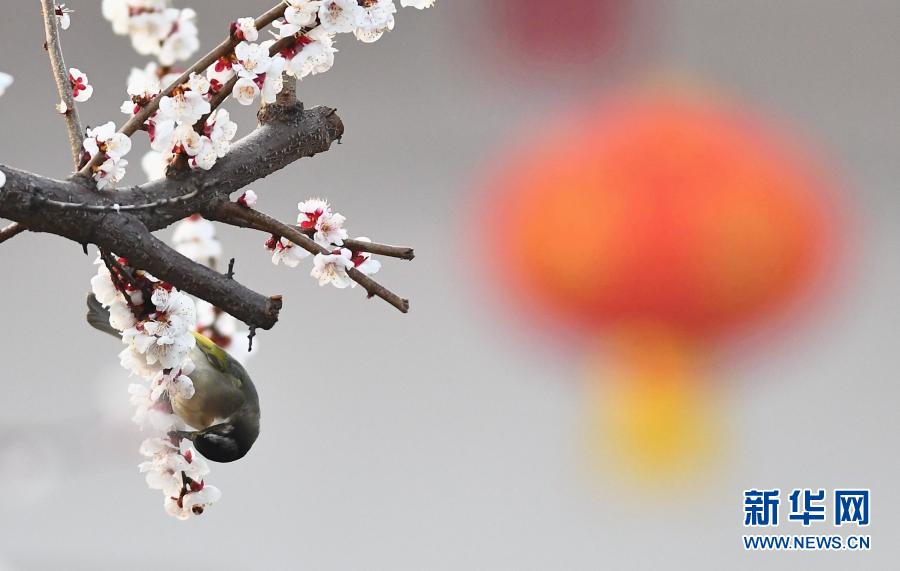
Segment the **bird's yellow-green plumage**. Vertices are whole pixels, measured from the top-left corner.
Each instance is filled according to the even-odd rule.
[[[228,418],[240,409],[248,400],[247,388],[251,389],[255,400],[256,394],[243,367],[210,339],[198,333],[194,333],[197,343],[190,356],[196,368],[190,375],[196,393],[189,399],[172,398],[173,411],[195,429],[201,430]]]
[[[258,396],[252,381],[243,366],[224,350],[207,337],[195,332],[196,344],[189,356],[195,367],[190,375],[195,391],[191,398],[185,399],[173,394],[169,396],[173,411],[195,431],[178,431],[179,436],[192,440],[197,450],[208,459],[220,462],[231,462],[244,456],[252,446],[258,436],[260,412]],[[89,294],[87,320],[95,328],[120,339],[121,333],[109,325],[109,312],[96,299],[93,295]]]

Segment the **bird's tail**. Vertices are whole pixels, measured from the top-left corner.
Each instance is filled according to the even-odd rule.
[[[121,333],[111,326],[109,322],[110,314],[108,310],[97,300],[93,293],[87,294],[87,313],[86,318],[88,323],[93,327],[98,330],[116,337],[120,337]]]

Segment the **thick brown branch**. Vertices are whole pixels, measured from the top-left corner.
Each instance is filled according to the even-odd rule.
[[[312,240],[297,228],[283,223],[258,211],[244,207],[235,203],[222,201],[203,213],[207,218],[240,227],[254,229],[288,239],[295,244],[313,254],[330,254],[330,251]],[[407,313],[409,309],[409,301],[400,297],[355,268],[348,270],[349,277],[365,289],[369,297],[378,297],[386,301],[403,313]]]
[[[144,124],[158,109],[162,97],[170,96],[175,89],[188,81],[192,73],[202,73],[219,59],[230,55],[240,41],[232,34],[215,48],[191,66],[179,77],[154,98],[120,128],[119,132],[129,137],[142,128]],[[256,28],[261,30],[283,15],[288,4],[282,2],[256,18]],[[99,165],[102,160],[102,154],[98,153],[78,173],[85,176],[90,175],[92,167]],[[49,0],[41,0],[45,2]]]
[[[73,95],[69,72],[64,60],[60,37],[58,21],[55,11],[55,0],[41,0],[41,5],[45,31],[47,49],[55,82],[60,99],[66,106],[66,111],[64,115],[69,143],[75,169],[78,169],[82,154],[83,132]]]
[[[220,274],[183,256],[155,237],[135,218],[126,214],[105,217],[93,231],[90,242],[127,259],[130,266],[140,268],[182,290],[197,296],[215,305],[251,326],[269,330],[276,322],[282,305],[281,296],[265,297],[247,288],[236,281],[223,279]]]
[[[101,216],[127,212],[136,217],[152,231],[161,229],[201,210],[204,205],[217,198],[226,198],[254,181],[265,177],[304,157],[309,157],[327,150],[343,133],[343,124],[332,108],[322,107],[304,110],[300,104],[288,106],[270,105],[261,113],[264,124],[233,145],[230,153],[216,164],[210,171],[194,170],[183,180],[159,180],[116,191],[97,191],[87,180],[77,177],[70,181],[59,181],[1,165],[7,176],[7,183],[0,191],[0,216],[30,226],[34,231],[51,232],[74,240],[80,228]],[[61,217],[47,213],[71,210]]]

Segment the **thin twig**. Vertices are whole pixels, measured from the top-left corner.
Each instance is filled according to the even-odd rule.
[[[66,66],[61,45],[58,21],[55,11],[55,0],[41,0],[41,4],[46,40],[46,47],[60,100],[67,106],[64,115],[75,170],[78,170],[82,155],[83,132],[75,102],[68,68]]]
[[[4,228],[0,229],[0,244],[6,241],[27,230],[27,228],[22,225],[18,223],[12,223]]]
[[[406,260],[413,260],[415,256],[414,248],[408,247],[396,246],[352,239],[347,239],[343,241],[343,247],[355,252],[364,252],[389,257]],[[309,229],[301,229],[299,230],[311,239],[317,230],[311,228]]]
[[[79,168],[82,155],[83,131],[74,98],[69,72],[64,59],[60,36],[59,24],[56,15],[56,6],[54,0],[41,0],[41,8],[45,31],[45,44],[58,94],[62,103],[66,106],[64,117],[75,171]],[[17,223],[7,227],[0,234],[0,244],[26,230],[25,226]]]
[[[221,202],[213,211],[206,214],[207,218],[230,224],[235,226],[254,229],[285,238],[302,248],[313,254],[330,254],[331,252],[308,237],[297,228],[283,223],[256,210],[246,208],[232,202]],[[354,267],[347,271],[349,277],[365,289],[369,297],[378,297],[386,301],[403,313],[407,313],[409,309],[409,301],[395,294],[371,278],[367,276]]]
[[[129,137],[142,128],[144,124],[158,109],[162,97],[170,96],[175,89],[188,81],[192,73],[202,73],[219,59],[231,54],[240,42],[233,33],[229,37],[191,66],[179,77],[157,95],[120,128],[119,132]],[[287,6],[285,2],[281,2],[261,15],[256,20],[256,27],[260,30],[282,16]],[[93,166],[97,166],[102,161],[102,154],[98,152],[81,170],[79,174],[86,175],[90,173]],[[45,2],[52,0],[41,0]]]

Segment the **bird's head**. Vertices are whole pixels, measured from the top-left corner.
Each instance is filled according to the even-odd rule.
[[[196,434],[193,440],[196,450],[206,458],[215,462],[225,463],[235,461],[245,456],[252,446],[259,433],[259,423],[242,422],[240,418],[213,426]]]

